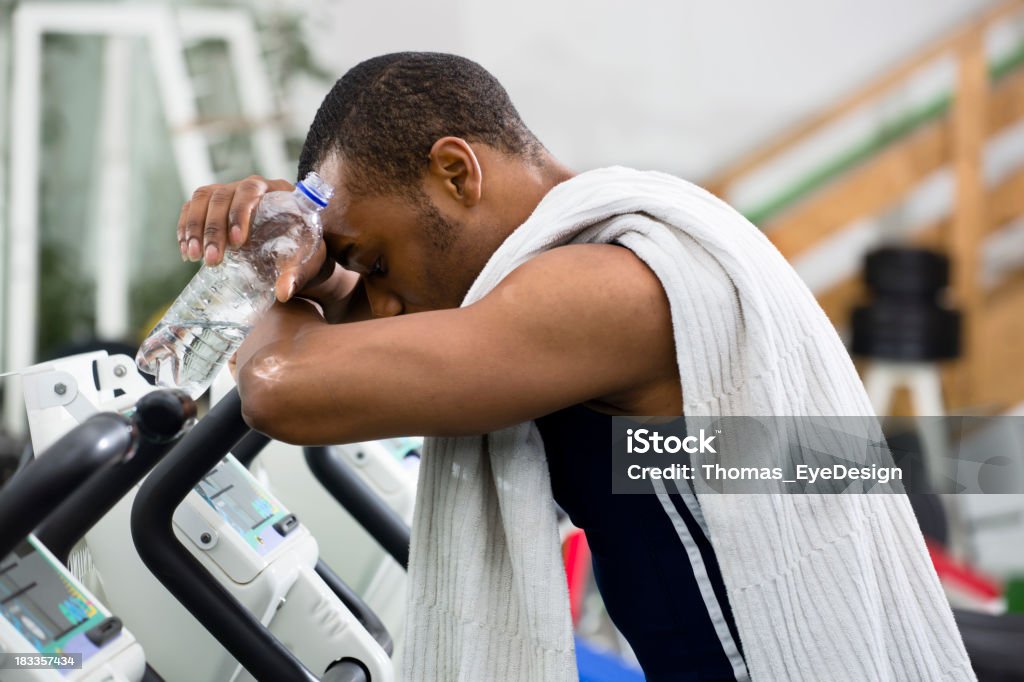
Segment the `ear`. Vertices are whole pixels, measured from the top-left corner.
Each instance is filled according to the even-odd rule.
[[[438,139],[431,148],[429,174],[432,179],[440,181],[444,192],[466,207],[471,207],[479,203],[482,193],[482,172],[476,155],[468,143],[460,138],[449,136]]]

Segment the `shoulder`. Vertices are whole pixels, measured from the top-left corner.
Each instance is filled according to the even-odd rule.
[[[668,299],[659,278],[628,248],[606,244],[576,244],[556,248],[537,256],[510,273],[487,297],[478,302],[491,310],[486,319],[530,348],[575,368],[581,380],[596,381],[601,387],[584,398],[603,402],[632,414],[679,414],[681,410],[676,352],[676,339]]]
[[[585,306],[589,310],[599,311],[614,316],[632,316],[643,311],[656,312],[660,309],[668,312],[668,301],[660,281],[644,262],[627,248],[612,244],[571,244],[546,251],[520,266],[506,277],[491,294],[512,301],[519,299],[556,308]]]
[[[587,370],[616,377],[616,389],[634,387],[675,374],[675,339],[668,300],[659,278],[628,248],[607,244],[574,244],[553,249],[537,256],[510,273],[490,294],[476,304],[488,308],[484,319],[536,348],[542,347]]]

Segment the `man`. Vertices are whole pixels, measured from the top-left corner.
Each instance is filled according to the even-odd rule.
[[[535,420],[544,446],[554,499],[583,530],[593,550],[595,575],[610,615],[632,646],[649,681],[747,679],[746,647],[770,636],[763,630],[738,628],[729,601],[745,587],[728,595],[705,525],[677,495],[611,495],[610,415],[680,415],[684,412],[678,348],[687,330],[677,330],[663,280],[631,250],[616,243],[570,243],[546,250],[513,269],[487,293],[461,308],[468,291],[496,252],[557,188],[578,182],[573,173],[550,154],[523,123],[501,85],[479,65],[452,55],[404,53],[375,58],[357,65],[334,86],[315,117],[300,158],[299,177],[315,169],[336,191],[324,214],[324,246],[304,268],[283,274],[277,290],[293,300],[276,306],[246,339],[235,360],[246,421],[274,438],[301,444],[339,443],[410,434],[445,437],[487,434]],[[217,264],[226,250],[246,242],[250,214],[264,192],[291,187],[290,183],[253,177],[237,183],[199,188],[182,210],[177,234],[183,257]]]

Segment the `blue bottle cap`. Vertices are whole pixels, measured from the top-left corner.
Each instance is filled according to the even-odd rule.
[[[296,184],[297,189],[299,190],[317,205],[322,208],[327,206],[329,200],[333,194],[330,187],[314,172],[310,172],[304,179]]]

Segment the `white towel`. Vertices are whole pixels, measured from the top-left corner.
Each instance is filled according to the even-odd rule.
[[[701,188],[665,174],[612,167],[584,173],[555,187],[491,258],[463,301],[466,306],[483,297],[515,268],[545,250],[572,242],[616,242],[632,250],[661,280],[670,302],[685,414],[695,416],[762,415],[872,415],[872,409],[845,348],[808,289],[765,236],[731,207]],[[974,674],[906,498],[894,495],[700,495],[700,504],[732,606],[750,676],[754,680],[974,680]],[[412,535],[408,616],[403,679],[436,682],[526,681],[541,682],[577,679],[566,585],[543,446],[536,427],[530,422],[478,437],[430,439],[424,448]]]

